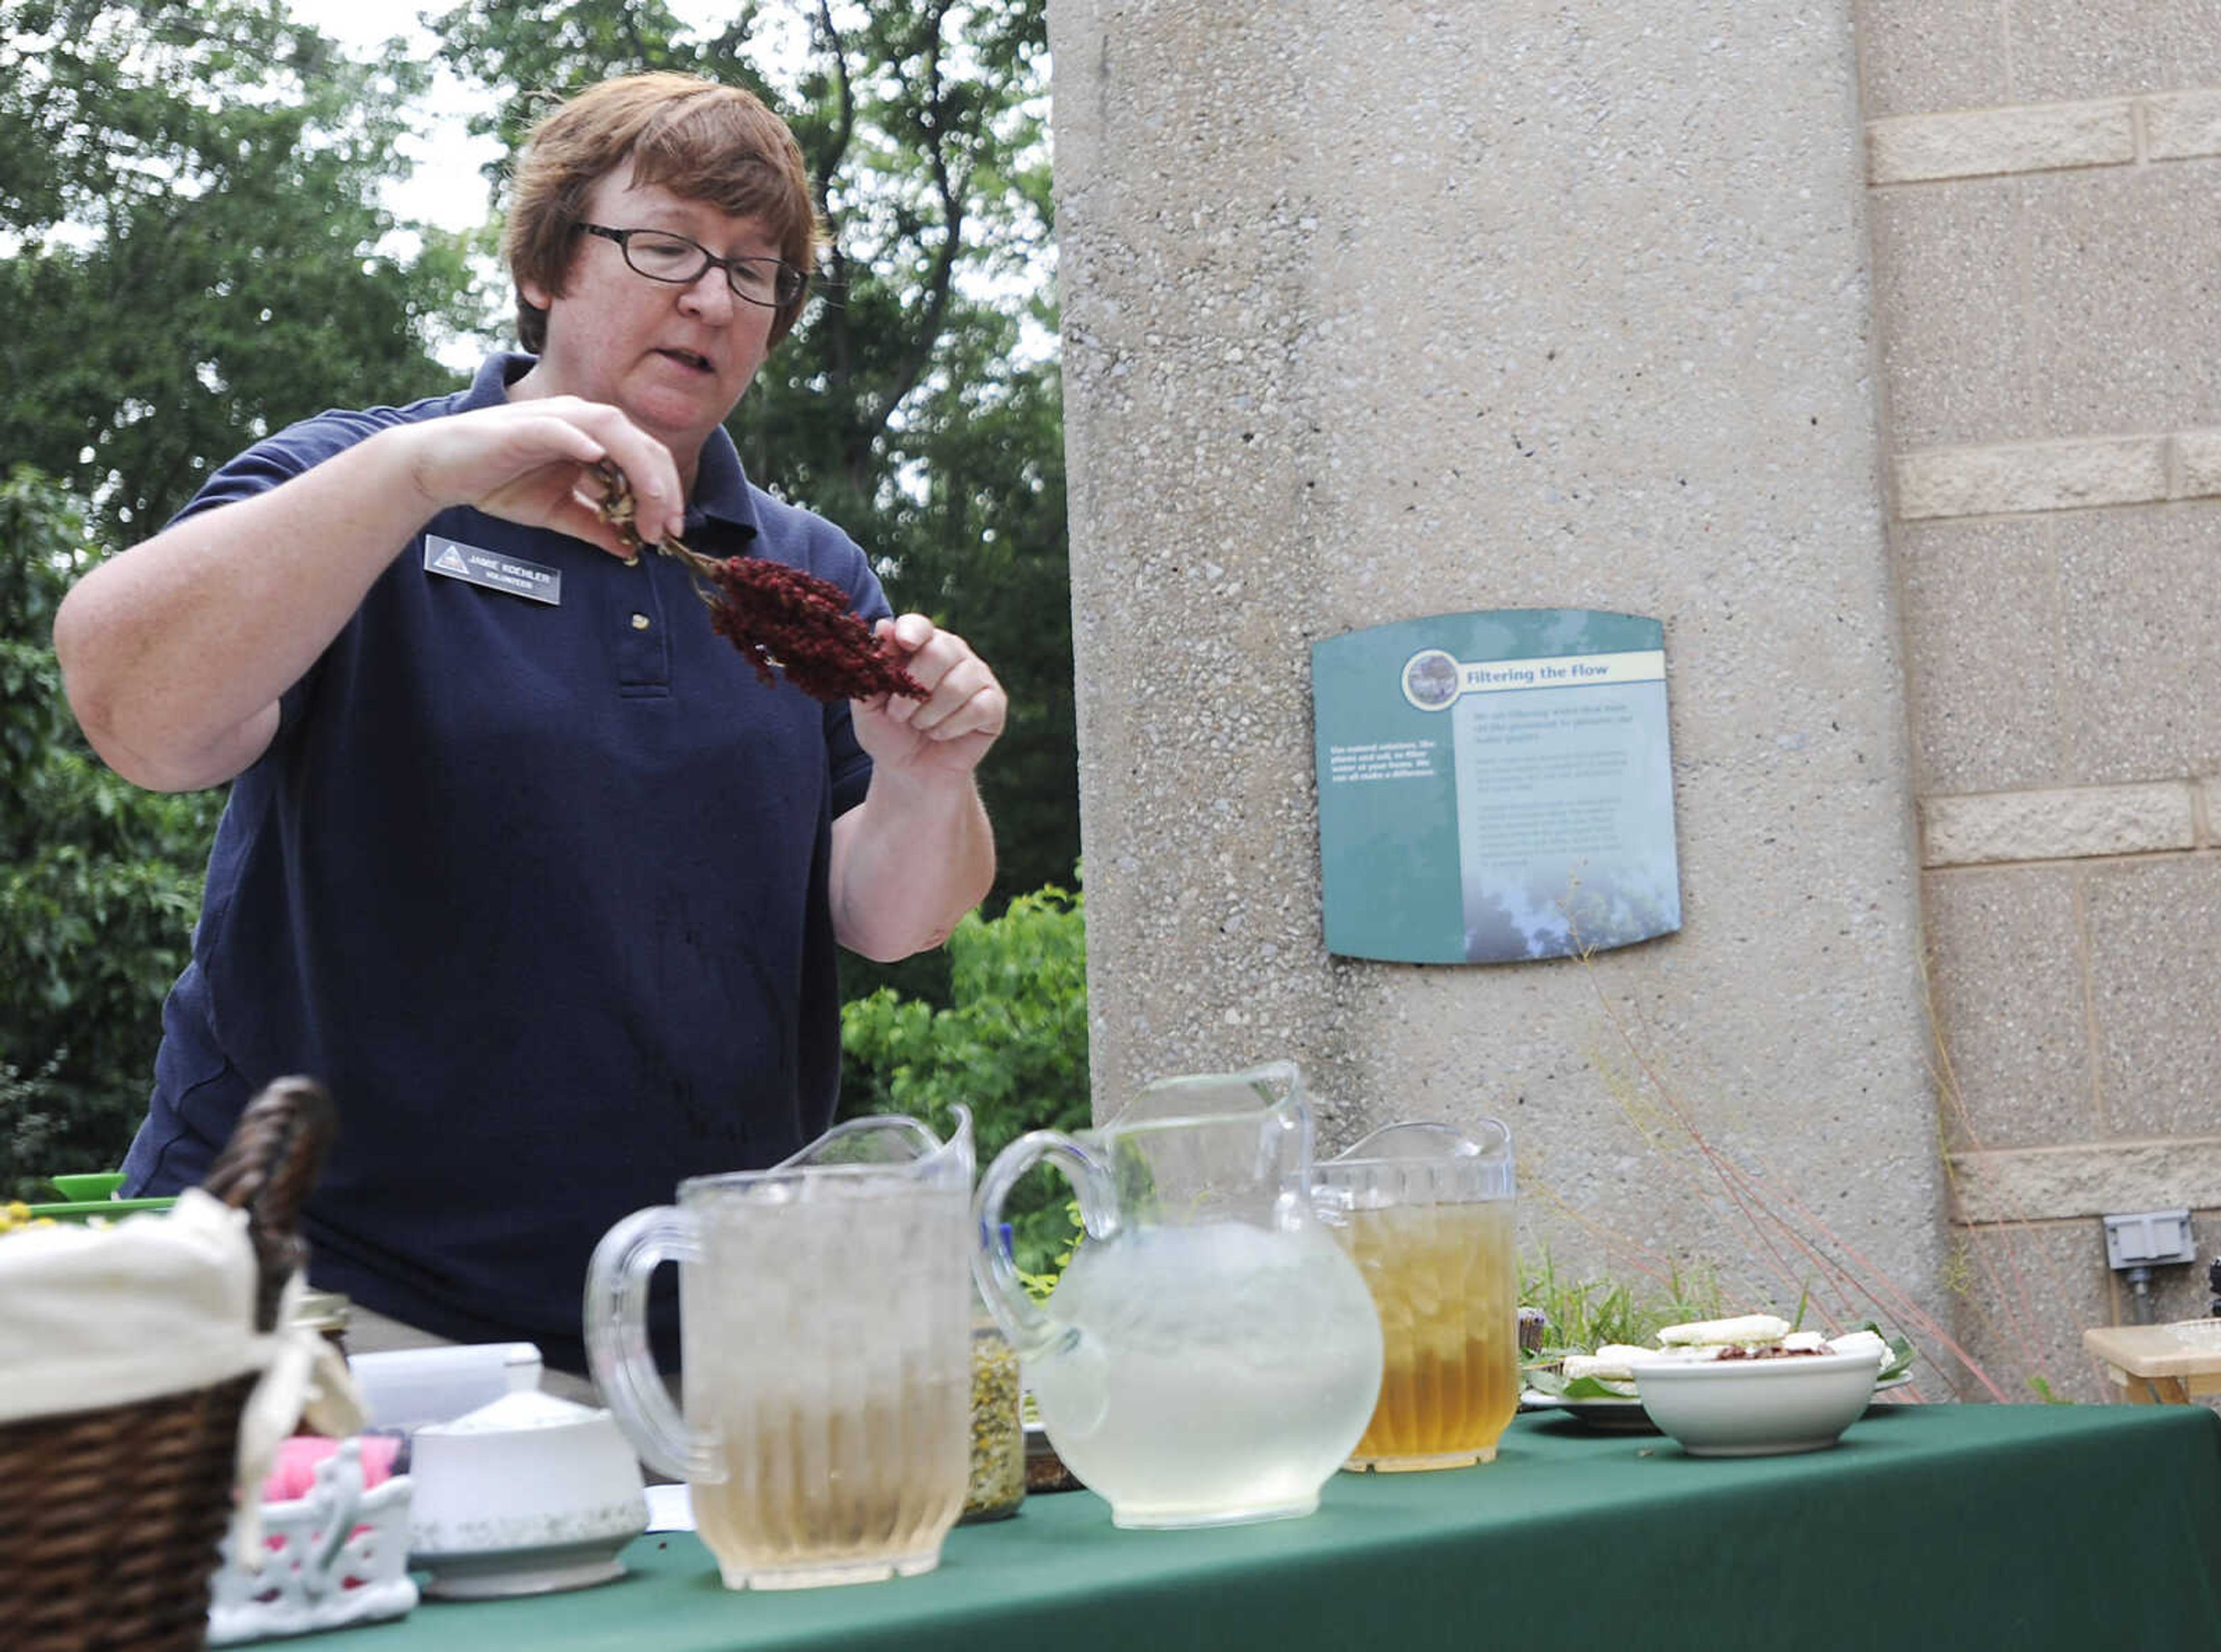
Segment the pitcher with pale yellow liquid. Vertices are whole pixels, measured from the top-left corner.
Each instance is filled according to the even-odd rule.
[[[1383,1380],[1372,1419],[1345,1465],[1351,1469],[1389,1471],[1461,1467],[1493,1460],[1498,1439],[1517,1409],[1517,1293],[1513,1167],[1509,1131],[1496,1120],[1484,1120],[1468,1135],[1439,1123],[1402,1123],[1376,1130],[1317,1169],[1314,1201],[1322,1220],[1358,1264],[1380,1313],[1385,1347]]]
[[[964,1501],[969,1474],[970,1376],[969,1210],[973,1161],[969,1116],[961,1107],[946,1142],[913,1118],[883,1117],[851,1120],[771,1170],[700,1177],[680,1184],[677,1204],[635,1212],[609,1230],[589,1264],[585,1322],[590,1365],[612,1412],[648,1463],[687,1482],[698,1530],[729,1588],[781,1589],[879,1580],[931,1571]],[[644,1309],[649,1276],[661,1261],[679,1261],[685,1417],[681,1418],[648,1357]]]
[[[982,1178],[977,1198],[975,1271],[988,1304],[1025,1363],[1048,1437],[1067,1468],[1108,1502],[1117,1526],[1175,1528],[1307,1516],[1372,1414],[1382,1367],[1380,1322],[1357,1269],[1317,1220],[1311,1205],[1311,1128],[1295,1065],[1279,1061],[1244,1072],[1161,1080],[1106,1123],[1075,1134],[1035,1131],[1006,1146]],[[1086,1233],[1046,1303],[1035,1304],[1021,1286],[1007,1248],[993,1242],[1011,1187],[1043,1159],[1072,1180]]]

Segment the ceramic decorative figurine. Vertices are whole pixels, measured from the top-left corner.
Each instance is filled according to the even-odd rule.
[[[244,1564],[236,1550],[239,1528],[226,1540],[224,1564],[212,1581],[208,1643],[221,1646],[403,1617],[417,1604],[418,1589],[407,1573],[411,1480],[404,1474],[366,1490],[359,1440],[350,1438],[316,1468],[313,1487],[306,1497],[261,1505],[263,1539],[257,1565]],[[348,1534],[335,1546],[326,1535],[341,1530]]]

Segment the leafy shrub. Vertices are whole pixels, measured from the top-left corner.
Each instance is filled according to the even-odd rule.
[[[1719,1282],[1703,1273],[1686,1273],[1677,1266],[1668,1265],[1662,1277],[1649,1276],[1632,1286],[1621,1280],[1593,1278],[1570,1279],[1561,1273],[1546,1248],[1536,1257],[1522,1258],[1520,1303],[1541,1309],[1545,1316],[1543,1346],[1546,1353],[1588,1352],[1608,1344],[1649,1346],[1662,1327],[1759,1310],[1725,1306]]]
[[[0,1197],[52,1197],[42,1179],[51,1172],[114,1168],[143,1116],[151,1084],[163,997],[188,958],[208,849],[222,801],[219,792],[167,796],[146,792],[114,775],[91,754],[67,710],[50,641],[53,615],[83,553],[82,510],[47,479],[19,466],[0,485]]]
[[[951,1003],[942,1009],[884,987],[843,1005],[843,1051],[848,1067],[846,1111],[910,1114],[944,1133],[954,1124],[950,1107],[960,1104],[972,1111],[979,1160],[983,1167],[1007,1143],[1031,1129],[1083,1129],[1090,1121],[1084,913],[1082,895],[1053,885],[1015,898],[998,918],[967,916],[948,941]],[[1016,1191],[1007,1209],[1020,1267],[1043,1273],[1069,1241],[1068,1188],[1054,1173],[1035,1171]]]

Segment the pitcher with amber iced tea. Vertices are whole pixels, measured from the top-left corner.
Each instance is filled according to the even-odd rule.
[[[773,1169],[694,1178],[679,1186],[677,1204],[635,1212],[609,1230],[589,1264],[585,1321],[590,1365],[612,1412],[648,1463],[687,1482],[698,1532],[729,1588],[779,1589],[872,1580],[932,1570],[965,1499],[969,1468],[971,1298],[967,1282],[973,1147],[967,1112],[945,1142],[913,1118],[882,1117],[851,1120]],[[661,1261],[679,1261],[685,1415],[680,1417],[648,1356],[644,1309],[648,1277]]]
[[[1484,1120],[1468,1135],[1440,1123],[1403,1123],[1383,1127],[1317,1168],[1314,1198],[1320,1217],[1356,1261],[1380,1311],[1385,1346],[1383,1380],[1372,1419],[1345,1465],[1352,1469],[1392,1471],[1461,1467],[1493,1460],[1499,1437],[1516,1411],[1518,1384],[1517,1292],[1513,1167],[1509,1131],[1496,1120]]]

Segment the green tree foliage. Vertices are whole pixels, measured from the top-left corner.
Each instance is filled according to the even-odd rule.
[[[761,485],[841,523],[873,555],[896,604],[924,611],[966,636],[996,670],[1011,696],[1010,725],[980,776],[1002,850],[997,900],[1063,877],[1079,853],[1060,389],[1054,358],[1045,28],[1042,0],[818,0],[804,39],[785,43],[763,33],[796,9],[742,2],[715,36],[690,35],[660,0],[583,0],[522,10],[494,0],[472,0],[437,22],[454,67],[491,89],[484,126],[513,149],[550,98],[616,73],[668,68],[749,86],[786,117],[804,147],[829,238],[817,301],[766,367],[730,422],[750,475]],[[797,61],[799,72],[773,77],[766,66]],[[915,969],[892,979],[918,988]]]
[[[145,1108],[165,992],[183,966],[221,796],[154,797],[118,780],[91,755],[62,703],[48,635],[59,593],[98,549],[141,537],[179,507],[214,466],[267,431],[325,407],[422,396],[455,382],[428,354],[433,337],[472,324],[462,240],[431,235],[412,257],[385,250],[396,222],[379,203],[380,187],[406,166],[396,146],[427,72],[406,64],[355,66],[271,0],[0,0],[0,450],[18,464],[0,495],[0,1192],[34,1192],[41,1173],[113,1166]]]
[[[54,1171],[112,1168],[146,1107],[163,996],[185,962],[219,800],[213,793],[157,796],[118,779],[91,755],[67,713],[47,634],[85,535],[82,510],[50,481],[20,466],[0,485],[0,1197],[52,1197],[38,1179]]]
[[[144,535],[166,520],[222,461],[272,429],[333,405],[361,405],[435,393],[455,383],[427,351],[435,334],[470,321],[465,239],[432,234],[406,259],[387,249],[396,222],[379,203],[379,186],[407,166],[396,146],[429,72],[397,57],[373,68],[348,61],[315,30],[290,22],[277,0],[0,0],[0,453],[38,466],[93,504],[96,535],[111,544]]]
[[[945,1130],[953,1126],[952,1105],[972,1110],[979,1160],[983,1166],[1017,1136],[1035,1128],[1079,1129],[1088,1124],[1090,1096],[1083,901],[1078,893],[1049,885],[1012,900],[999,918],[966,917],[948,942],[953,1004],[942,1009],[884,987],[843,1007],[843,1048],[854,1082],[848,1111],[909,1114]],[[1029,1175],[1009,1204],[1019,1266],[1029,1273],[1044,1273],[1069,1237],[1065,1186],[1042,1173]]]

